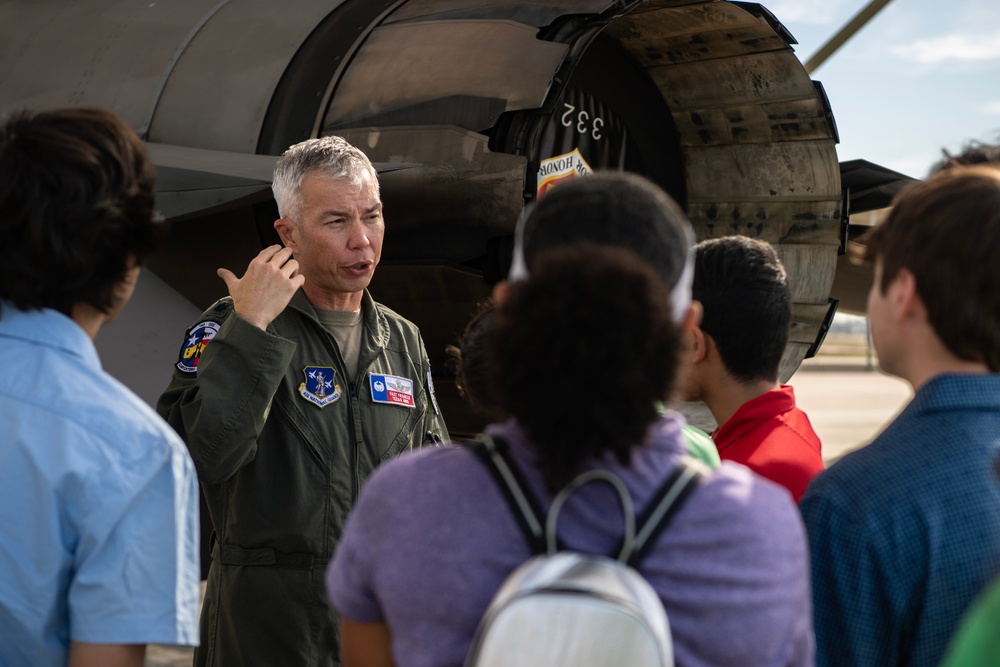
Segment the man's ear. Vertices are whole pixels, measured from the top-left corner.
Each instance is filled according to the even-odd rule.
[[[286,218],[280,218],[274,222],[274,227],[278,234],[284,246],[290,248],[294,253],[296,249],[295,234],[297,227],[296,223],[290,219]]]
[[[693,348],[691,354],[690,360],[692,364],[698,364],[706,360],[708,353],[708,345],[711,340],[700,327],[695,327],[691,333],[691,337],[693,341]]]
[[[494,303],[494,307],[497,308],[501,307],[505,302],[509,293],[510,286],[508,281],[505,279],[495,284],[492,290],[492,298]]]
[[[703,312],[703,305],[698,301],[693,299],[680,323],[681,332],[685,335],[690,333],[699,327],[702,320]]]
[[[897,317],[900,322],[916,317],[925,320],[927,319],[926,309],[917,289],[916,277],[909,269],[901,268],[890,285],[889,291],[892,296],[892,304],[895,308]]]
[[[682,338],[691,342],[692,348],[689,359],[691,363],[696,364],[704,360],[706,351],[705,333],[700,329],[700,324],[703,314],[703,308],[701,303],[694,299],[689,307],[681,323]]]

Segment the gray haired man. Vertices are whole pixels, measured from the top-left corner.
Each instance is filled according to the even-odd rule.
[[[203,486],[215,533],[195,665],[326,665],[339,663],[335,622],[324,595],[323,574],[363,481],[386,457],[449,437],[435,400],[428,357],[417,326],[373,300],[366,289],[380,260],[384,226],[377,174],[365,154],[339,137],[324,137],[295,144],[282,155],[275,168],[273,191],[281,216],[274,224],[283,244],[264,248],[240,278],[226,268],[218,271],[231,294],[210,307],[185,334],[171,383],[158,402],[158,410],[186,440]]]

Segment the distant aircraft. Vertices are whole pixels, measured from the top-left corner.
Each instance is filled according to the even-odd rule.
[[[829,303],[840,251],[848,239],[848,209],[883,207],[900,179],[873,165],[856,161],[843,172],[836,155],[837,130],[828,100],[792,51],[793,37],[761,4],[715,0],[531,0],[299,0],[282,4],[264,0],[98,0],[33,3],[0,0],[0,109],[93,104],[118,111],[148,141],[159,170],[159,207],[172,223],[168,242],[152,259],[136,299],[103,342],[105,365],[151,402],[166,385],[187,325],[226,289],[214,270],[221,265],[240,272],[263,245],[275,241],[269,179],[275,155],[302,138],[341,134],[379,163],[388,226],[382,262],[371,287],[374,296],[420,325],[436,372],[439,399],[453,433],[473,433],[482,425],[465,408],[444,370],[443,351],[509,264],[513,227],[524,204],[560,179],[608,168],[640,172],[665,187],[686,209],[700,238],[743,233],[775,243],[792,279],[794,304],[792,337],[781,370],[786,379],[818,344],[835,308]]]

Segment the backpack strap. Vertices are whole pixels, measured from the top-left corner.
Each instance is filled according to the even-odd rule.
[[[654,494],[642,514],[638,517],[633,550],[625,562],[635,569],[655,543],[658,537],[668,525],[670,521],[700,482],[709,474],[707,466],[692,457],[685,455],[680,458],[677,465],[668,478]]]
[[[580,474],[559,492],[554,499],[547,516],[546,529],[547,553],[553,555],[560,550],[557,540],[557,525],[559,512],[572,493],[589,482],[602,481],[612,486],[618,496],[623,514],[624,526],[624,536],[616,559],[624,563],[634,549],[636,530],[636,518],[630,494],[624,483],[618,475],[608,470],[602,469],[593,469]]]
[[[483,434],[469,444],[469,449],[481,459],[493,476],[518,523],[529,549],[536,555],[547,553],[546,530],[547,517],[510,454],[507,443],[501,438]],[[635,569],[694,489],[709,473],[707,466],[686,454],[680,458],[674,470],[652,496],[642,514],[637,518],[632,548],[624,562]],[[564,545],[557,537],[556,550],[564,550]],[[621,553],[625,543],[624,539],[614,553]]]
[[[511,457],[507,443],[502,439],[483,434],[469,444],[469,448],[482,460],[493,476],[518,523],[531,552],[536,555],[546,553],[545,527],[545,517],[540,504],[528,486],[521,472]]]

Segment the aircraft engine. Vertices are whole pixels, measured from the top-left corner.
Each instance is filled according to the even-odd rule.
[[[269,164],[290,144],[312,136],[340,134],[387,167],[381,178],[387,225],[383,259],[371,288],[374,296],[419,324],[438,374],[438,395],[454,433],[475,431],[480,424],[464,410],[443,367],[443,351],[509,264],[513,229],[522,207],[560,179],[608,168],[640,172],[660,184],[685,207],[700,238],[736,234],[758,237],[775,244],[791,278],[794,305],[792,332],[781,375],[787,379],[816,344],[833,310],[828,303],[847,214],[835,146],[838,134],[826,97],[795,56],[790,33],[761,4],[715,0],[536,0],[529,2],[493,0],[300,0],[290,3],[249,0],[146,2],[99,0],[57,3],[24,3],[8,0],[0,4],[0,109],[85,104],[112,107],[148,139],[161,171],[160,206],[173,222],[169,242],[149,263],[154,275],[199,310],[226,292],[214,271],[220,265],[239,271],[272,236],[276,211],[268,189]],[[156,387],[164,387],[189,315],[167,326],[147,320],[129,326],[127,338],[168,349],[168,360],[138,371],[133,361],[121,374],[157,374]]]

